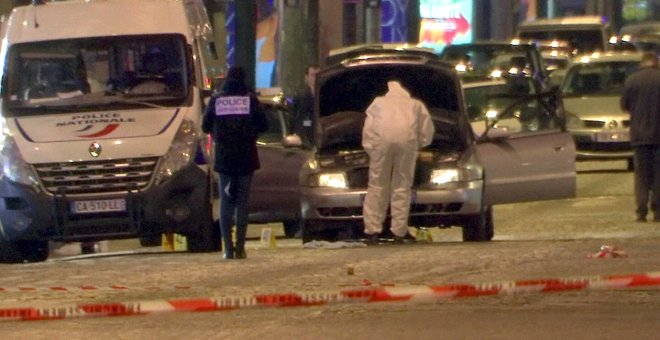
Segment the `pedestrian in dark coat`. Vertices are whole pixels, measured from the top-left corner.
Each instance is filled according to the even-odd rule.
[[[240,66],[230,68],[220,93],[210,99],[203,121],[203,131],[212,135],[215,145],[215,157],[214,170],[219,173],[220,207],[220,225],[224,248],[224,259],[246,258],[245,243],[248,220],[248,204],[250,187],[253,173],[260,167],[256,144],[257,136],[267,130],[268,123],[255,94],[245,81],[245,72]],[[236,228],[236,236],[235,245],[232,239],[232,227],[235,221]]]
[[[638,222],[646,222],[646,216],[649,210],[649,196],[650,198],[650,207],[654,214],[654,222],[660,222],[660,70],[657,57],[654,53],[650,52],[643,55],[639,70],[626,79],[621,100],[621,108],[630,113],[630,142],[634,152],[633,157],[635,176],[636,213]]]
[[[314,138],[313,125],[314,96],[316,77],[320,70],[320,65],[316,64],[309,64],[306,69],[305,77],[305,83],[306,85],[303,94],[294,98],[293,107],[293,111],[294,115],[292,125],[296,133],[300,136],[303,141],[304,145],[311,146]]]

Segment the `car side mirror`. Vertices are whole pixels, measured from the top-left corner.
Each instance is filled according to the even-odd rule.
[[[282,145],[286,147],[298,147],[302,146],[302,139],[296,134],[292,134],[285,136],[282,140]]]

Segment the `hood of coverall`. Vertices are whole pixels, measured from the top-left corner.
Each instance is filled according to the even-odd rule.
[[[418,113],[418,100],[412,100],[409,92],[397,81],[387,81],[388,91],[385,95],[375,98],[367,110],[367,117],[371,120],[371,124],[366,126],[363,135],[363,145],[366,147],[378,141],[385,141],[403,143],[417,144],[418,135],[418,130],[417,126],[419,118]]]

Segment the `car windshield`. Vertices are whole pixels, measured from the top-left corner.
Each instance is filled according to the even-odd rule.
[[[272,104],[265,100],[262,100],[261,105],[264,113],[268,122],[268,129],[259,135],[257,143],[261,145],[266,145],[276,143],[280,143],[284,137],[292,132],[289,123],[291,118],[289,112],[284,107]]]
[[[563,95],[567,97],[590,96],[609,96],[621,94],[626,77],[637,70],[639,66],[639,61],[626,61],[624,62],[600,62],[576,64],[571,68],[564,81],[562,89]]]
[[[509,84],[503,80],[495,80],[464,85],[464,95],[469,121],[477,121],[496,118],[500,112],[517,101],[515,97],[507,95],[511,93],[511,89]]]
[[[6,67],[2,79],[2,97],[7,109],[6,116],[36,115],[49,110],[69,110],[86,111],[133,106],[179,106],[188,96],[189,66],[186,62],[184,38],[179,35],[169,34],[152,36],[104,37],[23,43],[12,45],[9,50]]]

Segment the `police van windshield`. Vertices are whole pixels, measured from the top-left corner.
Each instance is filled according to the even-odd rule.
[[[43,109],[87,111],[114,109],[149,106],[180,106],[187,102],[190,95],[188,84],[191,76],[186,56],[186,50],[183,36],[169,34],[152,36],[106,37],[22,43],[10,46],[2,80],[2,94],[6,116],[17,116],[43,114]]]

